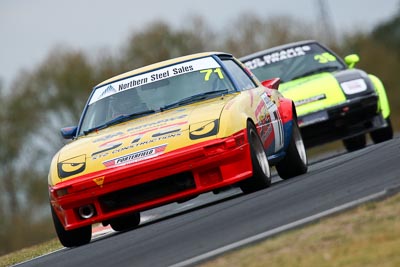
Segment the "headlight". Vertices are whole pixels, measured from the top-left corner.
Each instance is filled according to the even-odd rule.
[[[189,135],[191,140],[196,140],[198,139],[207,137],[218,134],[219,124],[219,119],[215,119],[215,120],[204,121],[202,122],[194,123],[189,126]]]
[[[363,78],[362,80],[361,78],[359,79],[357,79],[349,81],[343,82],[340,84],[345,94],[350,95],[362,92],[367,90],[367,85]]]

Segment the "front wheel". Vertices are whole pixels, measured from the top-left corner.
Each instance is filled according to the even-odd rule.
[[[53,208],[52,206],[51,208],[51,212],[54,225],[57,235],[61,244],[66,247],[74,247],[83,245],[89,243],[91,239],[92,235],[92,230],[91,225],[85,226],[77,229],[69,230],[65,230],[63,226]]]
[[[372,139],[375,144],[378,143],[380,143],[389,140],[393,138],[393,130],[390,118],[387,118],[386,120],[387,126],[383,128],[370,132],[371,139]]]
[[[286,152],[286,156],[275,166],[279,176],[283,179],[287,179],[306,173],[308,169],[308,162],[306,153],[302,137],[298,126],[296,121],[293,121],[292,133],[291,140],[288,147]]]
[[[245,193],[250,193],[259,190],[263,189],[271,185],[271,175],[270,168],[266,154],[262,143],[259,137],[256,129],[254,125],[250,122],[248,122],[247,127],[248,143],[249,141],[253,172],[253,176],[241,182],[240,185],[241,190]]]
[[[366,135],[364,134],[360,134],[362,135],[359,135],[349,138],[343,140],[343,143],[348,152],[349,152],[364,148],[366,145]]]
[[[111,228],[115,231],[127,231],[136,228],[140,223],[140,213],[138,212],[136,212],[125,216],[119,217],[111,220],[110,223]]]

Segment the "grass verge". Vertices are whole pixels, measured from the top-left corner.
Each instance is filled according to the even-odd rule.
[[[343,266],[360,267],[376,266],[385,267],[391,267],[400,266],[400,193],[383,201],[366,203],[356,208],[334,216],[322,219],[303,228],[291,231],[266,240],[223,255],[201,265],[203,267],[251,266],[308,267],[314,266],[325,267],[339,267]]]
[[[2,267],[14,265],[34,258],[39,256],[44,255],[57,250],[63,248],[58,239],[52,239],[52,240],[30,247],[26,248],[4,255],[0,257],[0,266]]]

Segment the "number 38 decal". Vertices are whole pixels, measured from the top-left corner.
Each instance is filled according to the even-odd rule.
[[[330,62],[336,61],[335,55],[334,57],[332,54],[326,52],[324,53],[315,55],[314,58],[317,61],[322,64],[324,64]]]

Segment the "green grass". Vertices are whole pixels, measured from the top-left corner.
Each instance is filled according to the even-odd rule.
[[[26,261],[39,256],[44,255],[57,250],[63,248],[61,244],[59,243],[58,239],[54,239],[49,241],[48,241],[41,244],[30,247],[4,255],[0,257],[0,265],[1,267],[5,266],[9,266],[22,262]]]

